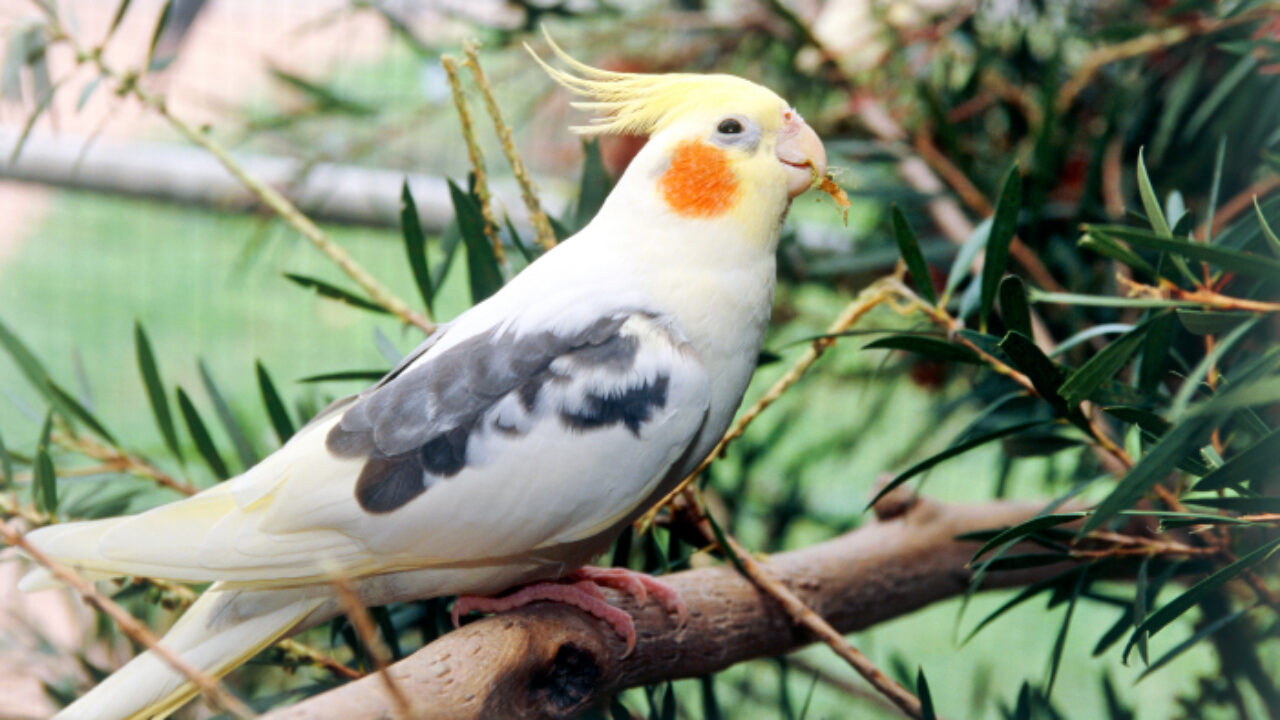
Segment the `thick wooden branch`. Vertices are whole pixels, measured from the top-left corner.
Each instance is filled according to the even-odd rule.
[[[812,638],[792,624],[783,610],[729,566],[679,572],[664,578],[683,595],[690,613],[687,626],[680,628],[655,605],[640,607],[617,595],[610,599],[634,615],[639,640],[633,654],[623,657],[623,643],[607,627],[574,608],[544,603],[474,622],[439,639],[389,668],[391,679],[414,704],[412,717],[425,719],[570,718],[620,690],[644,684],[711,673],[746,660],[782,654],[812,642]],[[863,629],[965,591],[971,577],[966,565],[977,545],[956,540],[956,535],[1015,524],[1035,514],[1041,505],[998,501],[981,505],[944,505],[922,499],[889,519],[878,519],[831,541],[767,558],[772,572],[842,633]],[[270,720],[397,718],[397,706],[379,677],[366,677],[264,717]],[[1061,571],[1061,565],[988,575],[986,589],[1030,583]]]

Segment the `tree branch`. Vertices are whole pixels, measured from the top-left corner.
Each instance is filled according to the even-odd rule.
[[[600,623],[567,605],[539,604],[472,623],[433,642],[387,670],[414,704],[413,717],[423,719],[570,718],[623,689],[655,682],[708,674],[747,660],[786,653],[816,640],[792,622],[785,610],[727,565],[682,572],[663,578],[681,593],[689,609],[689,623],[682,629],[655,604],[637,607],[627,598],[611,594],[611,601],[634,615],[639,643],[626,658],[622,641]],[[921,499],[891,519],[874,520],[843,536],[803,549],[774,555],[761,560],[774,576],[843,634],[865,628],[964,592],[972,575],[966,565],[977,545],[954,540],[963,533],[1013,525],[1034,515],[1043,506],[1031,503],[996,502],[980,505],[946,505]],[[398,708],[379,678],[365,678],[264,717],[271,720],[394,718]],[[1063,571],[1062,564],[988,575],[985,589],[1027,584]]]

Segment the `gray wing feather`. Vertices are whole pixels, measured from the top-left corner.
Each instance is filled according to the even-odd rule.
[[[495,329],[466,339],[425,362],[411,367],[406,363],[353,403],[326,437],[327,448],[338,456],[367,458],[356,487],[356,498],[367,511],[378,513],[393,511],[428,489],[433,482],[459,473],[467,464],[467,443],[475,432],[518,432],[495,421],[493,429],[484,427],[484,419],[503,399],[514,398],[531,413],[545,384],[555,382],[557,375],[573,374],[575,368],[626,371],[637,354],[637,339],[618,331],[638,311],[612,313],[570,334],[546,332],[517,335]],[[579,431],[623,422],[635,433],[654,405],[665,403],[667,378],[659,377],[640,380],[605,397],[585,398],[581,408],[562,413],[562,421]]]

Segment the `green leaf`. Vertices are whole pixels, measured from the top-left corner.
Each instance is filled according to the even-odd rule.
[[[1145,393],[1154,393],[1165,375],[1170,350],[1176,329],[1173,314],[1163,313],[1152,319],[1143,347],[1138,376],[1138,389]]]
[[[450,192],[463,244],[466,250],[467,256],[471,295],[473,303],[478,303],[491,295],[502,287],[504,280],[494,255],[492,247],[484,229],[484,222],[479,205],[473,196],[463,191],[453,182],[449,181]]]
[[[1258,203],[1257,197],[1253,196],[1253,203],[1263,234],[1268,242],[1268,246],[1274,256],[1280,259],[1280,239],[1271,228]]]
[[[66,413],[82,422],[94,433],[113,446],[118,444],[113,437],[88,409],[84,406],[69,393],[58,386],[50,379],[46,377],[46,382],[55,403]]]
[[[930,304],[936,304],[937,298],[927,264],[920,250],[917,238],[901,209],[895,203],[890,205],[890,214],[892,233],[908,272],[921,298]]]
[[[1116,514],[1133,506],[1158,482],[1164,479],[1189,449],[1203,445],[1215,424],[1215,417],[1198,415],[1186,419],[1169,430],[1128,472],[1085,522],[1081,530],[1082,536],[1098,528]]]
[[[295,431],[295,427],[278,392],[267,370],[260,360],[256,364],[256,372],[260,390],[270,421],[277,436],[282,444],[286,443]]]
[[[170,21],[175,0],[166,0],[161,13],[154,28],[149,45],[145,63],[143,65],[149,72],[163,69],[173,58],[155,58],[155,52],[162,37]]]
[[[1215,335],[1229,331],[1236,327],[1242,322],[1257,317],[1255,313],[1232,311],[1205,311],[1185,309],[1176,309],[1177,317],[1181,324],[1187,331],[1197,335]]]
[[[984,330],[996,297],[997,290],[1006,268],[1010,244],[1016,232],[1018,215],[1021,208],[1022,185],[1018,166],[1015,162],[1006,174],[995,209],[990,233],[986,242],[981,284],[981,302],[979,318]]]
[[[1206,624],[1185,640],[1177,644],[1154,662],[1141,673],[1135,682],[1142,680],[1186,651],[1230,624],[1240,619],[1257,606],[1252,606],[1221,616]]]
[[[1064,399],[1058,394],[1058,389],[1062,383],[1062,372],[1040,349],[1030,338],[1015,331],[1009,331],[998,345],[1009,357],[1016,368],[1028,376],[1037,393],[1064,416],[1069,412]]]
[[[505,220],[506,227],[511,243],[521,255],[526,263],[532,262],[535,258],[533,253],[525,242],[524,242],[512,221],[510,215],[506,215]]]
[[[1094,234],[1083,234],[1078,241],[1078,246],[1092,251],[1121,263],[1149,277],[1155,277],[1157,273],[1154,267],[1127,246],[1106,235]]]
[[[921,720],[936,720],[937,716],[935,710],[929,687],[922,667],[919,667],[917,676],[916,691],[921,703]]]
[[[1182,257],[1205,262],[1241,275],[1269,280],[1274,280],[1280,276],[1280,260],[1265,256],[1215,245],[1210,245],[1166,237],[1135,228],[1112,225],[1085,225],[1085,231],[1091,234],[1107,236],[1117,240]]]
[[[207,428],[187,394],[182,388],[178,387],[176,391],[177,403],[192,439],[198,451],[215,476],[220,480],[226,480],[231,474],[216,448],[209,433]]]
[[[1084,568],[1074,568],[1058,575],[1034,583],[1024,588],[1015,595],[989,614],[968,633],[961,644],[965,644],[975,636],[980,631],[1006,612],[1040,594],[1063,586],[1067,582],[1074,583],[1078,574],[1082,572]]]
[[[979,356],[966,347],[952,343],[940,338],[922,335],[896,335],[875,340],[862,347],[865,349],[890,349],[910,352],[941,360],[969,363],[981,363]]]
[[[12,459],[5,445],[2,434],[0,437],[0,477],[0,489],[11,487],[14,482],[14,475]]]
[[[1051,420],[1036,420],[1014,424],[961,441],[934,455],[913,465],[895,477],[880,490],[867,505],[868,509],[889,492],[911,478],[951,458],[992,441],[1033,428],[1048,425],[1057,421]]]
[[[1137,163],[1137,177],[1139,192],[1144,210],[1153,229],[1157,235],[1166,238],[1172,237],[1170,226],[1166,220],[1147,172],[1143,155],[1143,148],[1139,148]]]
[[[52,399],[47,384],[48,375],[40,362],[21,340],[2,322],[0,322],[0,343],[16,364],[19,370],[31,385],[46,399]]]
[[[419,215],[406,178],[402,185],[400,222],[407,258],[417,287],[429,314],[434,314],[433,304],[434,292],[426,250],[426,237],[421,225]]]
[[[1007,329],[1019,332],[1028,337],[1032,337],[1030,314],[1027,302],[1026,293],[1021,279],[1015,275],[1008,275],[1000,282],[999,295],[1001,317]]]
[[[33,476],[32,491],[34,504],[42,512],[50,516],[55,515],[58,507],[58,497],[56,473],[49,452],[53,413],[51,409],[46,415],[37,444],[33,462]]]
[[[1076,512],[1060,513],[1037,516],[1012,527],[1007,528],[999,532],[987,541],[971,558],[970,564],[975,562],[986,553],[995,548],[1047,528],[1054,527],[1086,517],[1089,513],[1082,511]]]
[[[1131,331],[1109,343],[1079,368],[1070,374],[1057,390],[1068,405],[1075,406],[1085,399],[1104,382],[1113,378],[1139,349],[1151,324],[1150,319],[1136,327]]]
[[[1196,393],[1202,386],[1211,370],[1231,348],[1245,336],[1263,318],[1259,317],[1242,324],[1230,333],[1216,342],[1213,346],[1187,375],[1182,385],[1174,396],[1169,407],[1169,417],[1175,420],[1183,415]]]
[[[1028,290],[1029,300],[1034,303],[1048,303],[1075,306],[1111,307],[1140,309],[1148,308],[1197,307],[1198,303],[1182,300],[1173,300],[1139,297],[1135,298],[1108,296],[1099,296],[1062,292],[1047,292],[1033,287]]]
[[[351,370],[307,376],[297,381],[301,383],[313,383],[335,381],[355,381],[370,382],[379,380],[387,374],[389,370]]]
[[[322,280],[294,273],[283,273],[284,277],[302,287],[306,289],[314,290],[318,295],[361,309],[383,314],[390,314],[387,309],[369,299],[357,295],[352,292]]]
[[[1225,497],[1208,496],[1204,497],[1187,497],[1179,498],[1186,504],[1221,509],[1242,514],[1267,513],[1280,513],[1280,497],[1268,496],[1229,496]]]
[[[944,289],[943,302],[950,298],[954,291],[968,275],[973,262],[988,240],[993,222],[993,218],[987,218],[979,223],[957,253],[952,263]]]
[[[1078,575],[1076,582],[1071,593],[1066,611],[1052,650],[1049,673],[1044,692],[1046,701],[1052,693],[1060,665],[1067,635],[1079,597],[1085,586],[1090,566],[1085,565]]]
[[[231,440],[243,469],[248,468],[256,464],[258,460],[257,453],[240,423],[232,411],[230,406],[225,397],[216,384],[210,371],[203,360],[199,359],[197,364],[202,383],[214,406],[216,414]]]
[[[1274,479],[1280,470],[1280,430],[1276,430],[1250,447],[1238,453],[1225,463],[1201,479],[1192,489],[1196,491],[1217,490],[1251,481],[1257,482],[1266,479]]]
[[[1164,605],[1138,626],[1123,654],[1126,658],[1138,635],[1144,632],[1152,636],[1190,609],[1205,595],[1233,579],[1243,571],[1266,560],[1280,548],[1280,537],[1276,537],[1230,564],[1216,571]]]
[[[1148,595],[1148,580],[1151,555],[1143,556],[1136,578],[1133,604],[1131,610],[1131,625],[1136,628],[1140,627],[1147,615],[1147,603],[1153,598]],[[1144,632],[1134,636],[1141,657],[1144,663],[1148,663],[1148,634]]]
[[[596,215],[603,204],[611,189],[611,183],[603,165],[598,140],[583,141],[584,160],[575,215],[575,227],[580,230]]]
[[[166,446],[180,463],[186,463],[181,450],[167,398],[151,344],[142,323],[135,321],[135,349],[140,372],[156,423]]]
[[[106,34],[102,42],[102,46],[106,44],[114,34],[131,4],[131,0],[121,0],[114,14]]]

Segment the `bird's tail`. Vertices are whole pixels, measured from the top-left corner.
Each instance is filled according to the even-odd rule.
[[[217,678],[242,663],[278,639],[311,620],[334,597],[327,585],[269,590],[227,589],[220,583],[210,587],[160,640],[162,645],[202,672]],[[55,720],[100,720],[164,718],[198,694],[195,684],[151,650],[135,658],[55,716]]]

